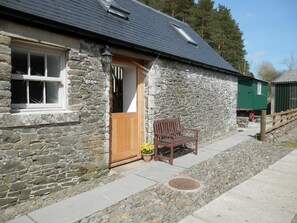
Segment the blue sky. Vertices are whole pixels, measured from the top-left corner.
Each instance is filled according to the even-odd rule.
[[[296,59],[297,57],[297,0],[214,0],[216,8],[220,4],[225,6],[231,10],[232,17],[234,18],[239,25],[240,30],[243,32],[243,37],[247,53],[246,60],[250,63],[251,71],[256,75],[256,69],[262,61],[270,61],[276,69],[281,71],[287,69],[287,66],[283,64],[284,59],[290,57],[293,53]]]

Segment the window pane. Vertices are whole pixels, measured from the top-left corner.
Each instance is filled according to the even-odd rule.
[[[11,54],[12,72],[14,74],[27,74],[28,70],[27,61],[28,63],[27,57],[27,53],[25,52],[18,52],[14,50],[12,50]]]
[[[30,57],[30,61],[31,75],[40,76],[45,76],[44,73],[45,73],[44,60],[44,55],[38,54],[40,55],[36,54],[31,54]]]
[[[29,84],[29,93],[30,103],[43,103],[43,82],[37,81],[30,81]]]
[[[258,82],[257,85],[257,95],[261,95],[262,93],[262,87],[261,82]]]
[[[46,103],[58,103],[58,97],[59,87],[59,83],[57,82],[47,82],[46,85]]]
[[[48,77],[60,77],[60,58],[59,56],[49,55],[47,57],[47,70],[48,74],[47,72]]]
[[[11,83],[11,89],[12,97],[11,99],[13,104],[18,103],[25,103],[26,105],[27,101],[26,85],[26,81],[20,80],[12,80]]]

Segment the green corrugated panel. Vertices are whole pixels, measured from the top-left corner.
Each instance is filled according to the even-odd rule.
[[[279,112],[288,110],[290,107],[290,86],[285,84],[280,84],[275,86],[275,112]]]
[[[292,84],[290,88],[290,108],[292,109],[297,108],[297,84]]]
[[[240,110],[258,110],[267,109],[267,100],[268,88],[267,83],[263,82],[261,82],[262,87],[261,89],[261,93],[259,96],[257,93],[257,87],[258,81],[253,79],[247,79],[249,80],[244,79],[246,80],[239,80],[238,83],[238,91],[237,108]]]
[[[254,93],[252,95],[252,104],[253,110],[266,110],[267,108],[267,103],[268,87],[267,83],[261,82],[261,93],[259,96],[257,90],[258,81],[254,80],[253,83],[253,87]]]
[[[238,109],[243,109],[247,110],[251,109],[252,106],[251,101],[252,87],[251,82],[245,81],[240,81],[239,79],[238,84],[238,90],[237,105]]]

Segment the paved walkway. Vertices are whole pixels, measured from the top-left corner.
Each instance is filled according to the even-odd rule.
[[[291,223],[297,211],[297,150],[295,150],[265,170],[246,181],[233,188],[197,211],[183,219],[180,223],[238,223],[242,222],[263,223]]]
[[[120,201],[134,194],[177,175],[182,171],[238,144],[249,139],[259,131],[259,124],[253,127],[245,130],[234,135],[206,146],[199,149],[199,155],[197,156],[190,154],[174,159],[174,165],[169,165],[163,162],[151,162],[143,167],[124,172],[122,178],[113,182],[40,209],[18,218],[10,221],[12,223],[32,223],[61,222],[65,223],[70,222],[75,222],[115,204]],[[254,202],[267,208],[266,204],[275,202],[279,205],[274,207],[273,212],[278,207],[287,210],[286,214],[282,214],[283,218],[275,222],[290,223],[294,215],[297,211],[297,198],[292,193],[296,188],[297,182],[296,175],[297,152],[295,151],[278,162],[267,170],[234,188],[198,211],[181,221],[185,223],[190,222],[245,222],[241,219],[251,220],[245,216],[245,209],[258,210],[261,206],[255,206]],[[279,179],[282,183],[274,186],[275,179]],[[269,192],[269,199],[265,197],[263,192]],[[233,216],[234,209],[238,211],[235,215],[230,220],[229,216]],[[261,218],[269,220],[268,213]],[[217,212],[215,215],[213,211],[214,207]],[[272,196],[274,202],[269,202]],[[243,192],[245,191],[250,193],[247,195]],[[289,204],[291,209],[286,208]],[[256,222],[259,222],[259,215]],[[253,213],[251,217],[256,217]],[[272,222],[274,221],[262,221],[265,222]],[[226,204],[230,204],[229,208]]]

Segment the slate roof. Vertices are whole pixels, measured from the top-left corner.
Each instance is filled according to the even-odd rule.
[[[272,83],[297,83],[297,69],[291,69],[293,70],[289,70],[284,73],[280,76],[274,80],[273,79]]]
[[[128,21],[116,17],[107,13],[103,6],[96,0],[0,0],[0,14],[7,14],[10,18],[17,17],[27,23],[32,21],[45,28],[54,27],[84,35],[88,34],[99,39],[104,39],[110,42],[119,44],[136,49],[152,53],[156,55],[160,54],[164,56],[215,69],[223,70],[224,72],[239,75],[238,71],[221,57],[194,31],[187,24],[175,19],[134,0],[114,0],[116,4],[130,12]],[[197,44],[197,46],[189,43],[172,27],[173,23],[181,27]]]

